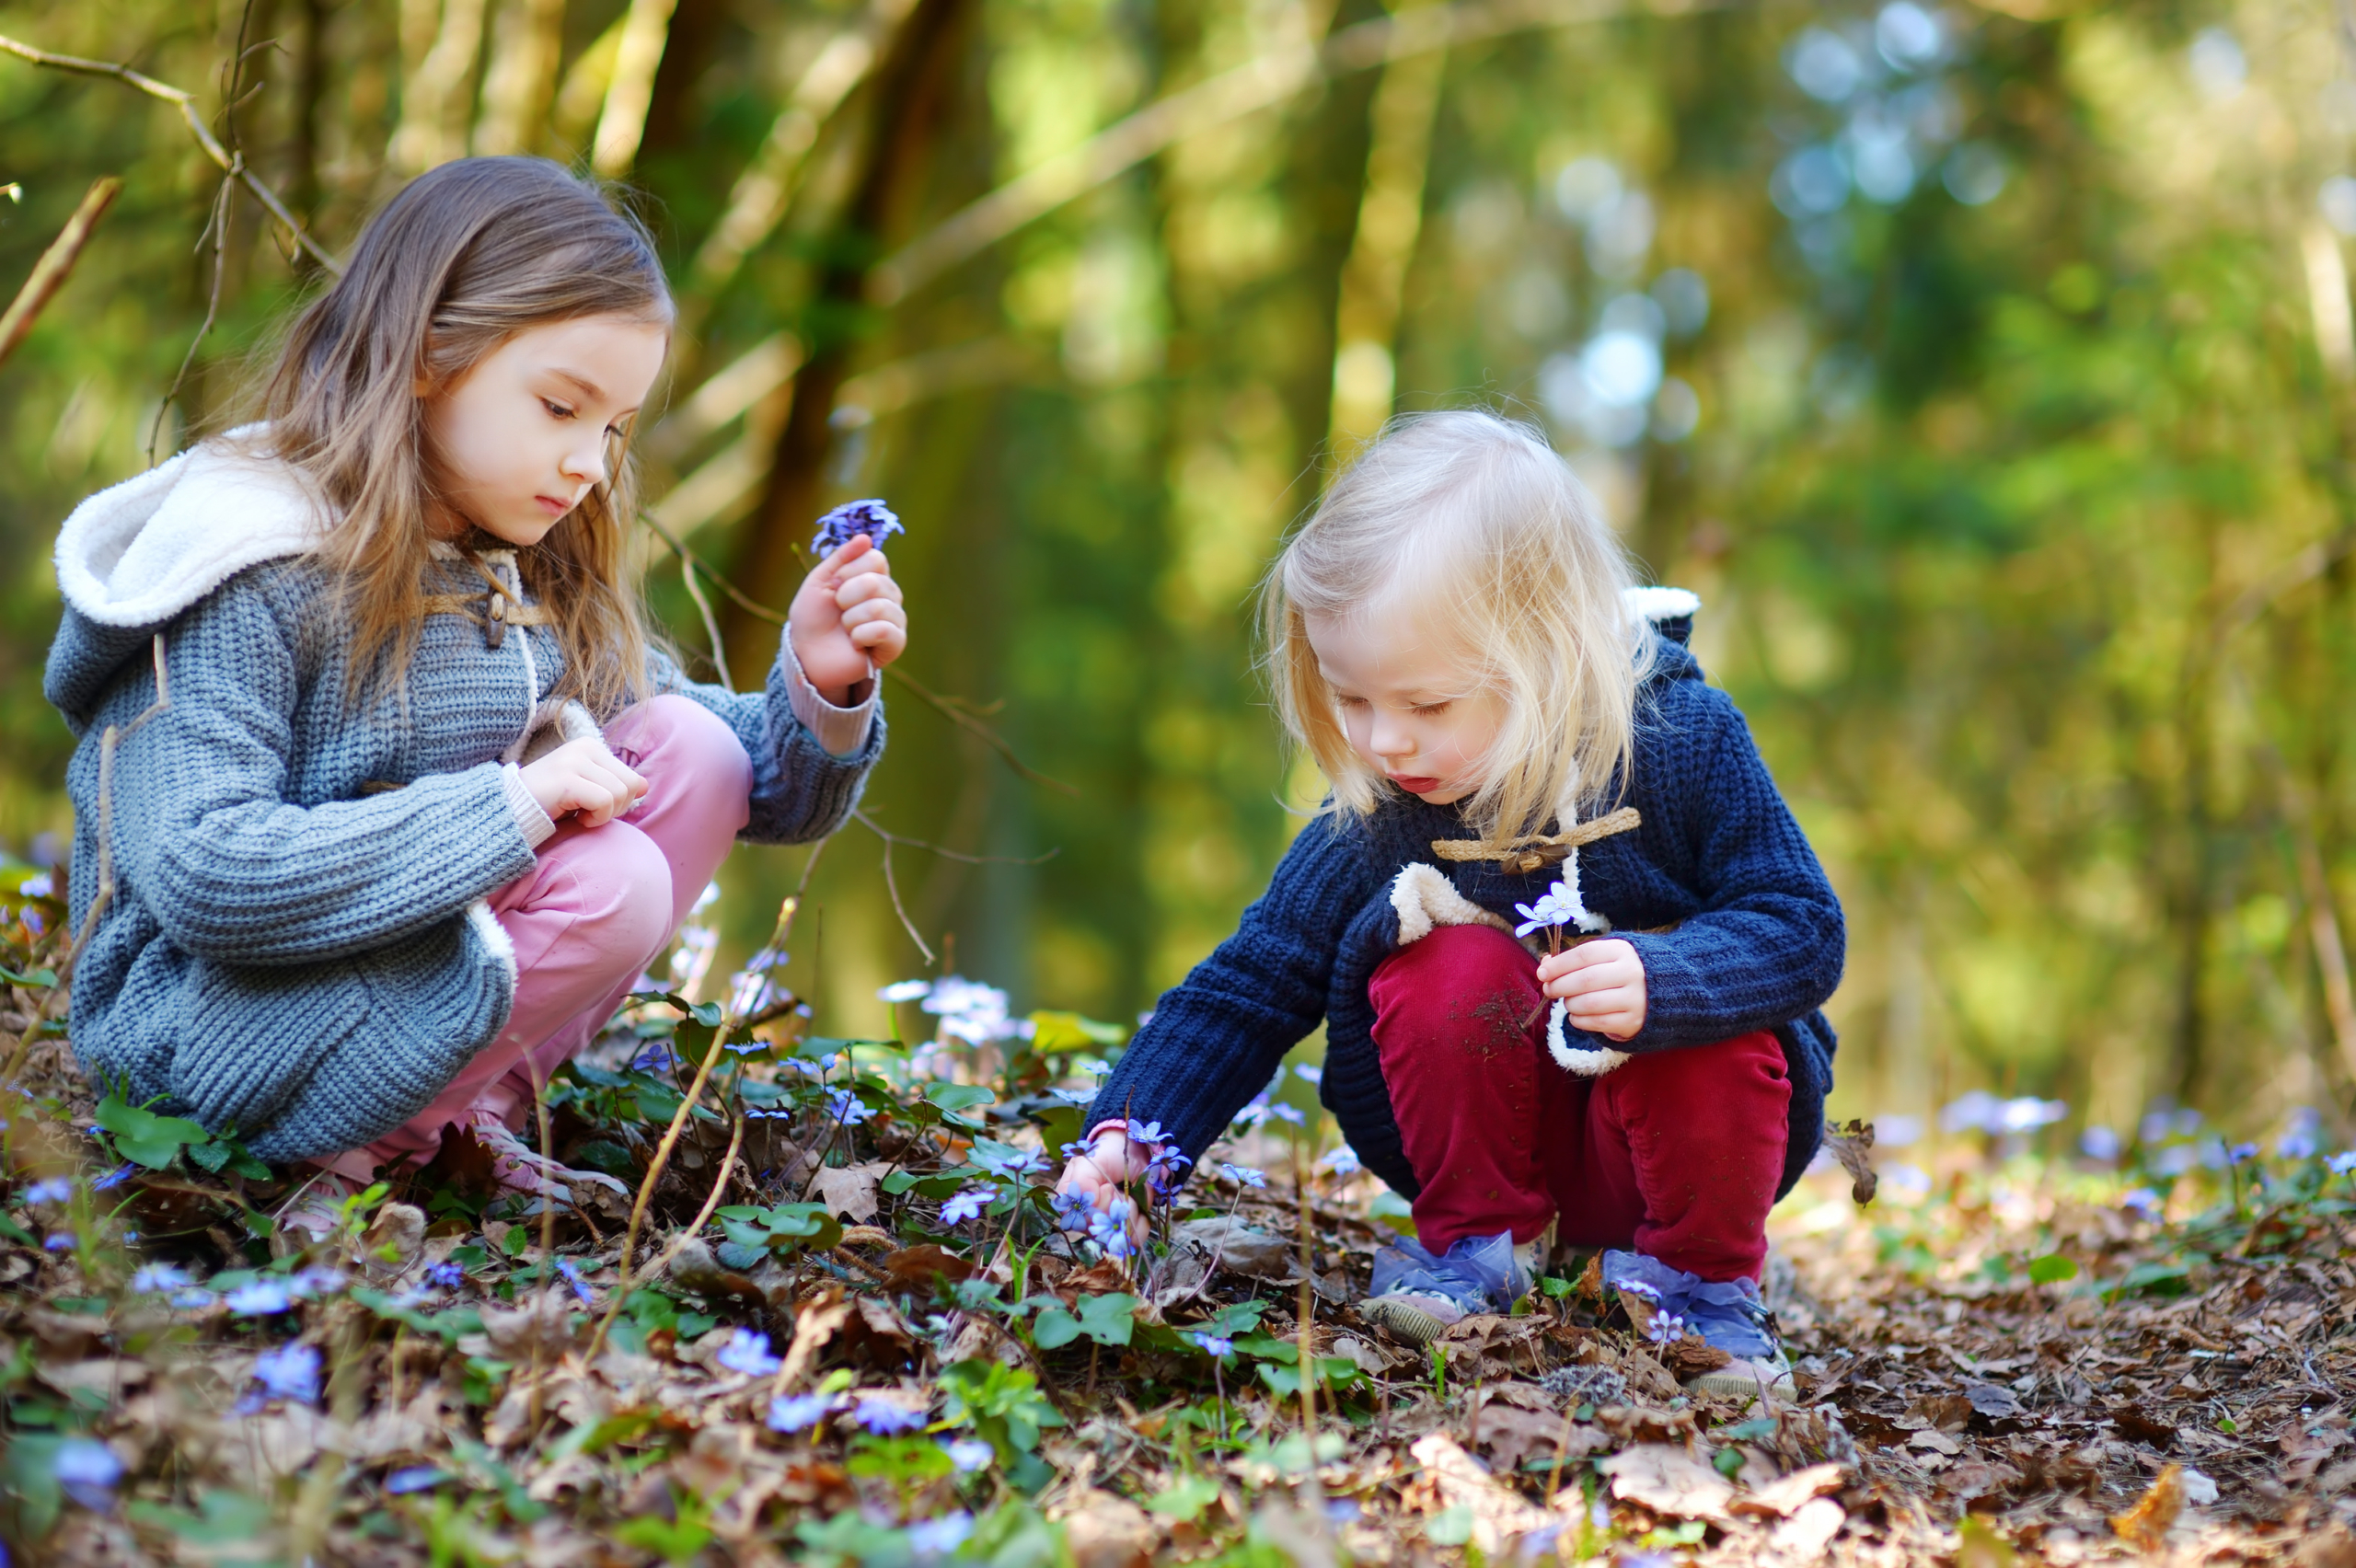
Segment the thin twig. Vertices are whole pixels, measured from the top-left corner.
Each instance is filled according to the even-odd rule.
[[[67,224],[41,256],[0,320],[0,363],[5,363],[28,334],[42,310],[65,282],[98,221],[122,188],[122,180],[110,175],[94,181]]]
[[[710,657],[721,685],[733,690],[734,684],[727,661],[724,643],[714,612],[699,582],[697,564],[683,555],[680,563],[683,581],[703,623],[709,640]]]
[[[153,421],[147,444],[148,462],[152,467],[157,460],[156,444],[167,412],[178,398],[200,349],[217,320],[225,275],[226,242],[233,213],[235,175],[225,177],[218,188],[206,230],[198,236],[200,248],[209,234],[214,244],[212,278],[205,316],[183,357],[175,377],[159,403]],[[242,153],[233,154],[233,162],[242,167]]]
[[[892,863],[893,839],[889,835],[884,835],[881,860],[882,873],[892,905],[905,930],[922,954],[928,967],[936,962],[935,954],[923,939],[907,911],[897,887]]]
[[[953,850],[927,841],[895,834],[883,828],[865,814],[863,809],[855,809],[851,814],[853,818],[889,844],[922,849],[966,864],[1005,864],[1028,866],[1041,864],[1057,857],[1060,850],[1053,848],[1035,857],[1025,858],[975,855]]]
[[[343,267],[312,237],[270,185],[232,155],[207,127],[191,94],[141,74],[121,63],[85,59],[42,50],[0,34],[0,52],[11,53],[38,66],[72,74],[109,77],[177,108],[205,155],[229,177],[244,186],[314,260],[333,276],[341,276]]]
[[[617,1264],[617,1282],[611,1301],[593,1333],[583,1362],[594,1361],[633,1284],[631,1266],[634,1246],[658,1183],[688,1118],[721,1056],[726,1055],[725,1041],[742,1024],[731,1000],[692,1081],[671,1119],[634,1200]],[[814,846],[796,892],[784,901],[769,946],[776,951],[784,951],[800,907],[827,839],[822,838]],[[709,1217],[707,1213],[687,1234],[693,1235]],[[719,1188],[724,1186],[728,1171],[724,1163]],[[737,1137],[741,1141],[742,1117],[737,1118]]]

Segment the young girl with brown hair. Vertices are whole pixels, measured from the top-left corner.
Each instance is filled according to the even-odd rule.
[[[1321,1094],[1366,1168],[1411,1198],[1418,1237],[1378,1256],[1367,1317],[1419,1343],[1471,1311],[1505,1310],[1530,1285],[1550,1239],[1604,1250],[1602,1276],[1642,1329],[1671,1340],[1692,1331],[1726,1356],[1704,1380],[1727,1392],[1783,1381],[1787,1370],[1759,1299],[1766,1215],[1818,1147],[1834,1037],[1818,1009],[1840,980],[1845,934],[1839,904],[1727,696],[1707,686],[1684,643],[1698,601],[1678,590],[1634,588],[1625,555],[1565,463],[1535,431],[1477,411],[1403,420],[1343,474],[1283,549],[1268,584],[1270,649],[1282,715],[1332,787],[1236,932],[1161,1001],[1094,1101],[1090,1149],[1067,1166],[1062,1189],[1114,1215],[1151,1161],[1198,1158],[1304,1035],[1326,1025]]]
[[[674,307],[648,236],[594,187],[543,159],[482,157],[446,164],[408,184],[364,228],[344,273],[296,321],[266,383],[260,419],[87,501],[64,525],[55,559],[65,606],[45,687],[82,740],[67,776],[77,821],[70,885],[76,928],[99,905],[75,977],[70,1038],[93,1082],[242,1138],[262,1158],[320,1167],[294,1224],[324,1229],[338,1200],[380,1168],[430,1159],[452,1126],[489,1150],[499,1182],[520,1193],[607,1179],[560,1168],[519,1140],[537,1084],[600,1029],[739,838],[797,843],[830,832],[849,812],[884,740],[874,674],[904,650],[907,620],[885,559],[863,533],[829,552],[803,583],[762,693],[690,683],[645,631],[629,559],[635,498],[628,439],[666,355]]]

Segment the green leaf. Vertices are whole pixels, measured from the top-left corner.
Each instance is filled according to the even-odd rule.
[[[24,972],[19,972],[0,964],[0,979],[5,979],[7,983],[32,988],[54,988],[58,983],[55,972],[48,967]]]
[[[1082,1331],[1079,1320],[1068,1311],[1058,1306],[1041,1309],[1033,1324],[1033,1343],[1040,1349],[1052,1350],[1068,1343],[1080,1336]]]
[[[2058,1283],[2074,1279],[2080,1272],[2077,1264],[2067,1257],[2058,1254],[2050,1254],[2032,1259],[2027,1265],[2027,1272],[2031,1280],[2039,1285]]]
[[[1297,1342],[1288,1339],[1278,1339],[1263,1333],[1254,1333],[1235,1338],[1234,1343],[1237,1353],[1254,1359],[1293,1364],[1299,1360],[1299,1347]]]
[[[110,1096],[99,1102],[94,1118],[98,1124],[112,1136],[115,1149],[126,1159],[154,1170],[167,1167],[182,1146],[211,1141],[211,1135],[198,1123],[183,1118],[160,1116]]]
[[[1080,1302],[1078,1317],[1080,1331],[1101,1344],[1125,1346],[1130,1343],[1135,1325],[1134,1319],[1139,1301],[1135,1297],[1121,1293],[1112,1293],[1084,1298]]]
[[[1190,1523],[1212,1502],[1219,1497],[1219,1489],[1216,1482],[1204,1476],[1196,1475],[1184,1478],[1145,1503],[1147,1510],[1161,1517]]]
[[[923,1096],[925,1100],[947,1111],[961,1112],[991,1102],[997,1098],[993,1091],[981,1086],[937,1082],[928,1086]]]
[[[40,1244],[38,1239],[4,1215],[0,1215],[0,1236],[19,1245],[38,1249]]]

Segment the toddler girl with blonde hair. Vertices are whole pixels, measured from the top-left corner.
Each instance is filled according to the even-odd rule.
[[[1282,717],[1332,787],[1235,932],[1161,1001],[1095,1099],[1089,1150],[1067,1166],[1062,1190],[1108,1210],[1158,1153],[1197,1158],[1321,1020],[1328,1032],[1321,1095],[1366,1167],[1412,1199],[1417,1238],[1380,1255],[1366,1316],[1420,1344],[1471,1310],[1503,1310],[1530,1286],[1547,1239],[1604,1250],[1603,1277],[1640,1327],[1664,1338],[1693,1332],[1729,1358],[1702,1380],[1731,1393],[1788,1379],[1758,1292],[1766,1215],[1817,1150],[1835,1038],[1819,1009],[1841,977],[1845,933],[1840,905],[1727,696],[1708,686],[1685,644],[1698,601],[1679,590],[1634,587],[1626,557],[1569,468],[1535,431],[1481,411],[1448,411],[1399,421],[1337,480],[1280,554],[1265,592],[1271,659]]]

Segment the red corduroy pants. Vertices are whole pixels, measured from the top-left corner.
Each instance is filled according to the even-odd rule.
[[[1712,1282],[1758,1275],[1767,1251],[1764,1227],[1787,1152],[1789,1086],[1784,1051],[1775,1036],[1762,1031],[1701,1046],[1639,1054],[1594,1078],[1572,1074],[1554,1063],[1544,1042],[1547,1002],[1536,980],[1536,960],[1506,932],[1484,926],[1443,927],[1385,959],[1370,980],[1375,1038],[1407,1160],[1423,1186],[1413,1206],[1420,1241],[1436,1253],[1461,1239],[1511,1229],[1517,1243],[1535,1238],[1559,1215],[1558,1239],[1570,1245],[1630,1249]]]

